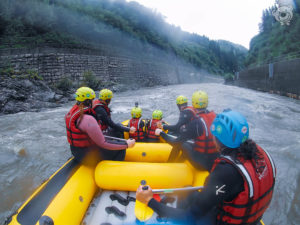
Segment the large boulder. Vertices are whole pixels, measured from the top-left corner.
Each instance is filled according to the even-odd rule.
[[[74,100],[73,94],[70,98],[71,93],[64,93],[60,91],[50,88],[45,82],[37,80],[21,79],[14,79],[10,77],[6,77],[5,79],[0,80],[0,114],[6,114],[15,113],[23,111],[38,111],[44,108],[51,108],[55,107],[60,106],[70,100]]]

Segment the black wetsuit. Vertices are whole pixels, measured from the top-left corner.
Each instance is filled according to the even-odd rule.
[[[219,153],[205,154],[194,150],[195,144],[193,140],[197,137],[202,135],[204,127],[197,122],[189,120],[187,123],[181,126],[179,130],[179,134],[177,137],[161,132],[161,137],[165,139],[169,143],[173,146],[171,154],[168,161],[174,161],[174,160],[178,154],[180,149],[181,149],[184,157],[188,159],[195,168],[200,169],[205,169],[210,171],[215,160],[219,155]]]
[[[192,118],[193,117],[193,113],[189,110],[185,109],[185,110],[180,111],[180,113],[178,121],[175,125],[170,125],[164,124],[162,129],[170,131],[173,133],[178,133],[183,125],[188,123]]]
[[[110,116],[109,116],[104,108],[100,106],[99,106],[94,109],[96,113],[97,117],[97,120],[99,120],[104,124],[108,125],[109,129],[110,128],[106,134],[113,136],[115,136],[119,137],[123,136],[123,132],[129,132],[130,128],[128,127],[126,127],[121,124],[117,124],[113,122]]]
[[[224,201],[230,201],[234,199],[238,194],[244,190],[244,182],[242,177],[238,170],[230,164],[223,162],[221,162],[209,176],[206,181],[205,188],[200,192],[197,191],[190,194],[179,207],[181,208],[173,208],[165,205],[165,204],[158,202],[154,199],[151,199],[148,204],[159,216],[168,218],[168,219],[181,224],[193,224],[212,225],[216,224],[216,218],[217,210],[216,206],[220,204]]]

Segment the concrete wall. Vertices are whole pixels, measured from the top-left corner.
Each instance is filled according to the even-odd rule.
[[[240,72],[236,74],[235,80],[235,84],[239,86],[253,89],[258,90],[284,95],[295,98],[300,98],[300,59],[293,59],[293,60],[277,62],[272,64],[265,65],[260,67],[248,69]]]
[[[166,63],[159,59],[146,61],[141,59],[125,57],[106,56],[95,50],[65,49],[46,48],[38,48],[34,49],[8,49],[0,51],[0,68],[14,68],[15,71],[21,71],[32,70],[37,71],[40,76],[49,83],[55,83],[64,77],[68,77],[79,84],[83,77],[84,71],[91,71],[102,81],[107,82],[107,81],[125,84],[130,84],[135,83],[141,86],[146,86],[158,84],[173,84],[199,81],[201,76],[199,72],[193,68],[187,65],[182,65],[176,62]]]

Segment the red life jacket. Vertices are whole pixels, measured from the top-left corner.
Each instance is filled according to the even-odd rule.
[[[136,128],[136,132],[132,134],[130,133],[129,132],[129,137],[135,139],[136,141],[141,140],[143,140],[145,137],[143,129],[143,127],[140,127],[140,122],[142,121],[141,118],[132,118],[129,122],[129,127],[134,127]]]
[[[276,170],[275,165],[270,155],[260,147],[256,145],[263,159],[258,161],[257,171],[254,167],[251,160],[245,160],[240,157],[236,160],[233,159],[229,156],[222,156],[216,159],[211,171],[213,171],[218,164],[223,161],[231,164],[239,171],[243,178],[244,182],[244,190],[238,194],[236,198],[229,202],[224,202],[218,206],[218,213],[217,218],[218,224],[230,224],[234,225],[243,224],[254,224],[260,220],[269,205],[271,201],[275,182]]]
[[[108,117],[111,117],[111,111],[107,105],[105,101],[98,99],[97,99],[93,101],[93,107],[92,107],[94,110],[99,106],[104,108],[107,113]],[[108,124],[107,124],[99,119],[97,117],[97,120],[99,124],[102,131],[107,130],[108,128]]]
[[[155,131],[158,127],[157,126],[157,122],[161,121],[162,120],[152,119],[151,119],[148,125],[147,130],[147,137],[151,139],[160,139],[158,138],[160,137],[155,135]]]
[[[80,110],[78,105],[76,103],[71,109],[65,116],[66,127],[67,131],[67,137],[69,144],[75,147],[88,147],[92,144],[91,140],[88,135],[77,128],[76,124],[77,120],[80,116]],[[84,114],[93,114],[93,110],[88,107],[86,107],[82,110],[84,110]]]
[[[204,130],[203,134],[202,135],[195,138],[195,145],[194,149],[199,152],[209,154],[216,153],[218,152],[216,148],[215,144],[213,140],[213,137],[210,130],[211,125],[216,116],[216,115],[213,111],[209,112],[210,111],[205,110],[205,112],[197,112],[197,110],[193,107],[188,106],[183,109],[185,110],[190,110],[193,114],[193,118],[192,116],[191,121],[196,120],[198,120],[199,124],[201,124]]]
[[[197,137],[195,140],[195,147],[194,149],[199,152],[204,153],[210,154],[218,152],[216,148],[216,146],[213,140],[213,137],[210,130],[211,125],[216,116],[216,114],[212,111],[210,112],[201,112],[197,113],[197,115],[199,118],[203,126],[203,131],[202,135]]]

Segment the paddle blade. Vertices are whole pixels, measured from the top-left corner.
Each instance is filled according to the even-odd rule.
[[[136,200],[135,209],[135,215],[136,217],[139,221],[143,222],[151,218],[153,214],[153,210],[145,204],[140,202],[141,201]]]

